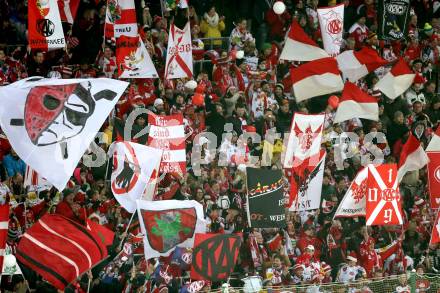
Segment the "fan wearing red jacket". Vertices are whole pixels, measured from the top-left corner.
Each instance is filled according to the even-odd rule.
[[[321,255],[321,251],[322,243],[320,239],[315,236],[314,235],[315,231],[315,227],[312,225],[305,224],[304,227],[304,231],[300,237],[299,242],[298,240],[297,246],[300,250],[302,254],[304,254],[308,246],[311,245],[315,248],[314,253],[314,259],[319,260]]]
[[[63,201],[59,203],[56,207],[56,209],[55,213],[61,215],[79,223],[85,223],[87,216],[84,208],[81,207],[78,203],[74,202],[74,196],[75,196],[74,192],[70,189],[67,189],[63,191]]]

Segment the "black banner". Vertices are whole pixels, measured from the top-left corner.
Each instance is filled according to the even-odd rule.
[[[286,226],[285,213],[285,205],[283,180],[282,178],[282,170],[270,170],[251,168],[247,168],[248,209],[248,219],[250,227],[261,228],[278,228]]]
[[[379,0],[378,5],[378,38],[385,40],[399,40],[403,38],[407,35],[407,29],[410,11],[410,0]]]

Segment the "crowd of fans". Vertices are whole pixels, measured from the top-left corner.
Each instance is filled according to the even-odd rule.
[[[366,227],[364,217],[332,219],[337,207],[361,166],[360,156],[367,153],[362,137],[368,132],[384,132],[387,142],[379,144],[387,162],[396,162],[409,133],[413,132],[426,147],[440,120],[440,100],[438,94],[438,67],[440,48],[440,5],[439,1],[413,0],[408,29],[403,40],[396,42],[379,41],[377,35],[377,0],[285,0],[286,12],[276,16],[267,0],[214,1],[206,0],[191,0],[189,9],[161,11],[159,1],[137,0],[136,5],[140,34],[160,76],[164,76],[169,24],[173,22],[180,27],[190,20],[195,61],[212,60],[195,67],[194,80],[206,86],[203,106],[192,103],[193,89],[186,87],[188,79],[167,80],[159,79],[131,79],[129,88],[118,103],[112,118],[102,128],[104,136],[99,145],[106,150],[111,142],[114,120],[123,121],[134,108],[146,108],[157,114],[166,115],[181,112],[184,116],[187,135],[187,173],[183,176],[168,173],[159,185],[157,199],[197,200],[204,206],[209,232],[230,233],[243,232],[244,239],[234,273],[230,281],[231,285],[242,286],[241,278],[260,275],[266,287],[281,290],[282,286],[303,285],[316,285],[334,282],[346,283],[348,292],[372,292],[368,285],[360,289],[350,288],[351,282],[405,273],[414,269],[419,273],[437,273],[440,268],[440,251],[437,245],[428,246],[435,215],[429,205],[426,169],[411,172],[404,177],[400,186],[405,222],[404,226],[384,226]],[[11,204],[8,244],[13,250],[25,231],[45,213],[59,213],[82,224],[88,216],[116,232],[109,258],[67,289],[84,293],[90,285],[90,292],[148,292],[145,286],[154,286],[170,292],[186,292],[183,284],[190,281],[187,268],[170,258],[145,261],[142,249],[135,227],[127,227],[131,215],[118,205],[111,193],[106,176],[107,167],[88,168],[80,162],[68,187],[60,194],[56,190],[32,191],[23,186],[26,166],[10,146],[6,137],[0,132],[0,200]],[[256,132],[263,137],[274,127],[278,133],[288,132],[294,112],[326,114],[323,147],[327,152],[321,198],[321,209],[302,212],[286,212],[287,225],[285,229],[248,229],[244,207],[246,200],[246,173],[243,167],[248,155],[263,157],[264,143],[247,142],[244,153],[239,138],[244,132]],[[318,43],[322,44],[316,8],[344,3],[344,41],[341,51],[370,46],[391,63],[360,80],[357,84],[379,101],[380,120],[376,122],[356,118],[338,125],[331,122],[336,110],[327,103],[329,96],[317,97],[297,104],[286,76],[290,67],[300,63],[279,60],[285,35],[293,19],[297,20],[306,33]],[[45,76],[55,78],[88,78],[101,77],[118,78],[114,40],[103,40],[106,1],[82,0],[74,25],[65,25],[67,49],[50,52],[32,51],[26,46],[27,12],[26,1],[0,1],[0,28],[0,84],[6,85],[29,76]],[[377,82],[402,55],[417,75],[413,85],[400,98],[390,100],[374,87]],[[208,164],[201,165],[201,175],[196,177],[190,162],[194,136],[204,131],[216,134],[219,151],[213,154],[204,146],[202,157]],[[343,170],[335,166],[334,138],[345,132],[354,132],[360,137],[359,144],[350,145],[354,155],[344,161]],[[57,292],[54,288],[34,273],[21,266],[30,287],[38,292]],[[282,136],[274,141],[264,168],[281,168]],[[21,276],[2,277],[1,287],[7,291],[26,292]],[[406,279],[402,279],[395,292],[410,292]],[[232,49],[244,50],[244,57],[238,60],[229,55]],[[135,254],[125,256],[122,242],[130,243]],[[232,123],[232,136],[222,141],[225,126]],[[134,122],[141,128],[147,125],[146,117],[141,115]],[[207,282],[204,292],[219,288],[222,284]],[[391,256],[383,256],[383,248],[397,245]],[[219,152],[226,156],[227,167],[219,163]],[[278,234],[282,239],[278,245],[268,245]]]

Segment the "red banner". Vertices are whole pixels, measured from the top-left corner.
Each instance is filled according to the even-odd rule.
[[[430,198],[430,207],[433,209],[440,209],[440,152],[427,152],[428,157],[430,161],[429,160],[428,167],[428,182]]]

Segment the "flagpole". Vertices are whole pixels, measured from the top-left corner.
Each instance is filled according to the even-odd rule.
[[[137,211],[134,211],[132,215],[128,224],[127,225],[126,229],[123,235],[123,237],[120,243],[119,248],[120,249],[122,249],[122,247],[126,237],[127,237],[127,234],[133,219],[135,214],[136,214]]]

